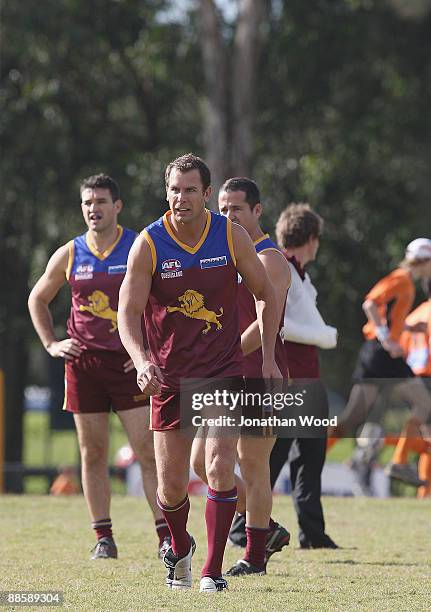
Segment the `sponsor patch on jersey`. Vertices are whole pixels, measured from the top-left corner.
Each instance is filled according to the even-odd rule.
[[[183,276],[183,272],[181,270],[179,271],[169,272],[161,273],[161,277],[162,279],[175,278]]]
[[[127,266],[124,264],[120,265],[116,265],[110,266],[108,268],[108,273],[109,275],[118,274],[125,274],[127,269]]]
[[[183,273],[181,269],[181,262],[177,259],[167,259],[162,262],[161,267],[162,268],[161,277],[162,279],[171,278],[175,278],[183,276]]]
[[[227,258],[225,255],[221,256],[220,256],[203,259],[200,260],[200,265],[201,269],[205,269],[223,266],[227,266]]]
[[[88,280],[93,278],[93,273],[83,273],[79,274],[75,274],[75,280]]]

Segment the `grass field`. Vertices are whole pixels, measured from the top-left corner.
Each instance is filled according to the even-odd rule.
[[[271,559],[266,577],[230,579],[229,592],[212,595],[198,594],[199,569],[205,557],[204,499],[193,497],[189,526],[199,545],[194,558],[194,588],[188,592],[170,592],[164,586],[165,569],[156,557],[156,542],[149,510],[143,500],[122,496],[114,497],[112,507],[115,537],[119,548],[119,560],[88,561],[93,538],[83,497],[59,498],[28,496],[0,496],[0,590],[60,590],[64,592],[64,607],[73,610],[216,610],[227,611],[270,610],[411,611],[431,609],[431,573],[430,502],[410,499],[340,499],[328,498],[324,500],[328,532],[344,549],[305,551],[296,549],[297,528],[290,497],[275,497],[273,516],[292,529],[293,545]],[[237,549],[228,548],[225,558],[225,569],[242,555]]]

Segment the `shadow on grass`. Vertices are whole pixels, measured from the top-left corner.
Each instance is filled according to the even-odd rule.
[[[414,563],[392,562],[377,562],[357,561],[348,559],[350,560],[335,560],[323,561],[324,564],[336,564],[359,565],[384,566],[390,566],[411,567],[423,567],[423,563]]]
[[[326,547],[322,546],[323,547],[318,547],[306,548],[298,547],[292,550],[303,552],[305,553],[309,551],[320,551],[333,552],[337,553],[339,551],[350,551],[355,550],[353,551],[359,550],[359,547],[354,546],[346,547],[342,546],[338,546],[337,548]]]

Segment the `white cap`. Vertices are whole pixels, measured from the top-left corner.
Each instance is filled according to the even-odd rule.
[[[410,261],[431,259],[431,240],[424,238],[419,238],[414,240],[407,245],[405,255],[406,259]]]

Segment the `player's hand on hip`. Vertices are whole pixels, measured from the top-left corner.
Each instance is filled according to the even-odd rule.
[[[158,395],[161,391],[162,375],[159,367],[149,361],[145,361],[137,370],[137,383],[142,392],[151,395]]]
[[[66,339],[52,342],[47,348],[47,352],[53,357],[57,358],[58,357],[63,358],[67,360],[71,360],[80,356],[82,352],[82,350],[78,341],[78,340],[71,338]]]
[[[124,373],[128,373],[133,370],[135,369],[135,367],[133,361],[130,359],[123,364],[123,367]]]

